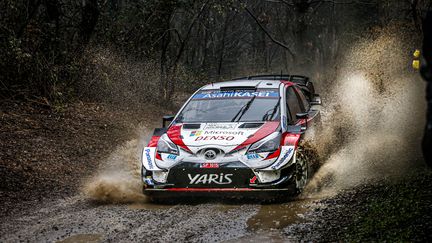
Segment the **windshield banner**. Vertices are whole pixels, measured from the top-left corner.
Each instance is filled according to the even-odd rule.
[[[257,96],[257,98],[276,98],[280,97],[278,91],[274,90],[267,90],[263,91],[214,91],[202,92],[194,95],[192,99],[211,99],[232,98],[246,98],[250,97]]]

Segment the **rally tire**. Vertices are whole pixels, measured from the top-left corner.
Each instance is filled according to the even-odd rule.
[[[309,180],[311,171],[309,161],[304,153],[303,154],[301,150],[297,151],[296,152],[295,157],[296,161],[295,166],[295,174],[294,172],[295,184],[297,193],[299,194],[303,191],[307,184]]]

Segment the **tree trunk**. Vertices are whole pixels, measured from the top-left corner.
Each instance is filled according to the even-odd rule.
[[[99,15],[100,14],[98,6],[97,0],[83,0],[82,3],[81,18],[81,22],[79,26],[79,30],[80,44],[85,46],[89,42],[98,21]],[[79,49],[82,49],[82,46],[80,46]]]

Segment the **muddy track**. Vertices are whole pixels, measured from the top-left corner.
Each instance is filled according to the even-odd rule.
[[[401,236],[406,228],[414,232],[405,239],[431,240],[430,207],[432,178],[429,172],[416,181],[408,178],[402,185],[389,188],[388,183],[350,188],[340,194],[313,193],[307,197],[286,202],[263,204],[252,200],[232,201],[203,201],[196,198],[170,205],[152,204],[141,193],[141,183],[139,177],[139,153],[146,138],[141,135],[149,132],[150,127],[156,126],[154,114],[150,115],[102,110],[93,106],[83,106],[62,113],[40,112],[22,108],[8,107],[2,110],[2,124],[3,138],[0,153],[2,160],[2,179],[5,183],[1,189],[2,219],[0,225],[0,242],[110,242],[260,242],[337,241],[345,239],[361,239],[368,241],[381,237],[383,232],[393,229],[393,224],[378,231],[357,234],[355,230],[371,228],[362,221],[362,212],[369,212],[369,203],[386,202],[382,209],[395,208],[387,206],[402,202],[396,197],[403,193],[407,194],[401,199],[409,213],[401,216],[401,222],[408,218],[412,227],[404,228],[396,221],[395,227],[400,227]],[[28,176],[33,171],[37,175],[21,182],[16,175]],[[382,217],[380,208],[376,215],[367,215],[374,222]],[[25,156],[19,156],[22,149],[29,149]],[[76,147],[89,150],[74,153]],[[40,153],[45,149],[52,149],[54,153]],[[57,157],[63,152],[69,152],[69,156]],[[389,210],[387,217],[397,214]],[[409,206],[416,202],[414,210]],[[40,141],[36,146],[33,139]],[[387,191],[387,197],[381,193]],[[350,235],[351,227],[354,233]]]
[[[5,170],[1,171],[5,182],[2,188],[2,218],[0,226],[0,242],[28,241],[33,242],[78,242],[124,241],[129,242],[154,241],[158,242],[177,241],[246,241],[267,239],[272,240],[289,239],[293,237],[283,234],[283,229],[296,222],[303,222],[302,216],[310,207],[310,200],[264,205],[254,201],[198,201],[193,198],[186,204],[159,205],[148,203],[140,192],[141,184],[137,175],[139,147],[145,142],[141,134],[150,132],[142,123],[155,125],[153,117],[115,111],[93,105],[81,105],[69,108],[62,112],[55,112],[26,105],[16,105],[10,104],[2,107],[2,128],[9,139],[4,139],[1,153]],[[29,177],[20,181],[12,180],[16,174]],[[28,150],[28,157],[17,157],[22,149]],[[31,177],[28,170],[37,172],[36,176]],[[58,157],[59,153],[70,156]],[[38,145],[34,143],[35,139],[40,141]],[[29,162],[30,157],[37,158]],[[50,186],[50,181],[57,182]],[[22,136],[24,130],[26,137]]]
[[[110,204],[96,204],[86,199],[81,195],[69,198],[47,203],[29,213],[16,217],[12,216],[4,219],[0,229],[0,242],[33,241],[53,241],[76,242],[77,240],[92,241],[161,242],[182,242],[187,241],[200,242],[241,241],[248,242],[252,240],[257,241],[265,239],[276,241],[294,239],[287,234],[283,234],[282,230],[291,224],[303,221],[302,217],[303,213],[309,210],[310,201],[291,202],[283,204],[263,205],[241,202],[232,204],[227,202],[171,205],[159,205],[148,203],[141,203],[114,205]]]

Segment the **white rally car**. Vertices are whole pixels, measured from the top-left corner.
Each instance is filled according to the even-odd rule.
[[[310,126],[319,119],[319,111],[312,107],[321,104],[319,97],[314,91],[313,85],[306,76],[268,75],[249,77],[206,85],[194,93],[175,116],[165,116],[163,123],[172,122],[166,127],[156,129],[149,143],[142,151],[142,168],[143,192],[153,197],[172,196],[195,193],[204,193],[216,196],[219,192],[240,194],[251,193],[267,194],[276,192],[287,195],[301,192],[310,177],[310,166],[304,156],[300,156],[299,143]]]

